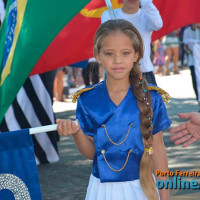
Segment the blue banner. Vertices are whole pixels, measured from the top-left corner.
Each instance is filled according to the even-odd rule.
[[[16,131],[12,132],[0,133],[0,200],[42,200],[38,174],[35,160],[34,155],[34,151],[33,147],[32,138],[29,133],[29,129],[22,129],[24,130]]]
[[[70,65],[70,67],[78,67],[83,68],[83,69],[87,67],[88,63],[88,60],[83,60],[85,61],[78,62]]]

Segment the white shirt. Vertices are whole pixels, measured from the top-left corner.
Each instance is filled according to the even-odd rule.
[[[88,62],[88,63],[93,62],[97,62],[97,61],[95,57],[93,57],[89,59]]]
[[[199,38],[200,36],[197,36],[196,34],[197,32],[190,27],[188,27],[184,30],[183,37],[183,41],[185,45],[188,45],[188,47],[193,53],[193,49],[195,44]],[[193,55],[189,54],[188,55],[188,66],[194,66],[194,60]]]
[[[132,14],[127,14],[123,12],[121,8],[117,9],[114,10],[114,13],[117,19],[124,19],[130,22],[137,28],[141,35],[143,39],[144,45],[144,56],[141,60],[140,63],[142,72],[148,72],[153,71],[153,65],[150,58],[151,48],[150,48],[152,32],[161,28],[163,24],[162,19],[159,13],[159,12],[152,2],[152,0],[141,0],[141,9],[139,9],[136,13]],[[101,23],[110,20],[110,16],[108,10],[102,14],[101,19]]]

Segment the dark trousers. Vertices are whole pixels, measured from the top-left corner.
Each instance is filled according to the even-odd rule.
[[[197,89],[196,76],[194,66],[190,66],[189,68],[190,68],[192,78],[192,82],[193,88],[195,92],[197,101],[198,99],[198,93]]]
[[[142,73],[142,75],[147,81],[149,83],[157,86],[156,80],[154,75],[153,71],[149,72],[146,72]]]

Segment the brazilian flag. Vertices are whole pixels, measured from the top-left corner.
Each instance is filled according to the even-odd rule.
[[[6,15],[0,31],[0,123],[2,120],[4,115],[11,104],[20,88],[21,87],[43,53],[48,46],[63,28],[89,1],[89,0],[39,0],[8,0],[6,10]]]

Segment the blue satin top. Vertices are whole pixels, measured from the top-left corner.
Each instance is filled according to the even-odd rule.
[[[125,97],[117,107],[110,98],[107,90],[105,81],[103,81],[91,90],[83,93],[82,93],[78,100],[76,115],[76,117],[79,121],[82,130],[85,134],[93,137],[96,151],[93,161],[93,166],[92,173],[95,177],[100,178],[100,182],[113,182],[130,181],[139,179],[139,169],[140,163],[144,150],[144,146],[142,140],[142,135],[140,131],[140,112],[137,105],[137,101],[132,91],[131,85]],[[169,127],[172,121],[168,117],[164,103],[160,95],[157,91],[150,91],[152,96],[153,120],[153,135]]]

